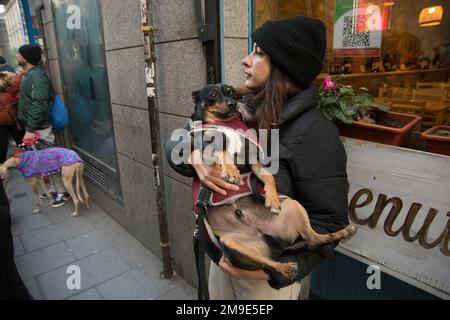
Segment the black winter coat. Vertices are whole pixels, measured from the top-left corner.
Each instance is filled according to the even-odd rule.
[[[24,283],[19,274],[15,264],[14,257],[13,237],[11,230],[11,219],[9,201],[3,187],[2,181],[0,181],[0,300],[25,300],[32,299]]]
[[[316,87],[311,86],[288,101],[282,112],[280,119],[280,167],[278,172],[275,176],[279,192],[297,200],[305,207],[311,220],[311,224],[314,230],[319,233],[335,232],[348,225],[348,183],[346,169],[347,156],[336,126],[323,116],[321,112],[317,109],[319,96]],[[319,262],[331,254],[335,244],[329,244],[311,251],[304,249],[298,252],[286,254],[280,257],[279,261],[296,261],[299,266],[299,273],[297,279],[288,283],[281,283],[279,279],[270,279],[269,284],[275,288],[281,288],[301,279],[310,273]],[[166,154],[169,162],[173,169],[185,176],[192,176],[196,173],[190,165],[174,165],[170,160],[170,154],[177,141],[169,141],[166,145]]]

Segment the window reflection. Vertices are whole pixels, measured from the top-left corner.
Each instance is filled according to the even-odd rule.
[[[70,129],[73,145],[114,170],[117,168],[112,123],[112,118],[107,85],[107,78],[98,4],[96,0],[53,0],[54,15],[60,63],[60,68],[62,73],[66,97],[69,105],[70,123]],[[69,16],[66,9],[73,4],[80,8],[80,29],[67,27],[67,20]]]
[[[291,0],[254,0],[255,7],[254,18],[255,29],[270,19],[283,19],[299,15],[303,15],[324,21],[327,28],[327,45],[328,49],[323,72],[334,74],[345,73],[366,73],[436,69],[448,67],[450,63],[445,58],[450,42],[450,1],[435,1],[431,3],[418,0]],[[345,11],[350,13],[348,17],[344,17],[341,23],[347,22],[344,27],[340,25],[339,17]],[[355,48],[362,48],[361,44],[367,43],[370,37],[371,44],[359,51]],[[380,36],[380,40],[372,39]],[[341,27],[341,31],[335,29]]]

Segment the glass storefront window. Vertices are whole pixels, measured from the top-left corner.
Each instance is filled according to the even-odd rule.
[[[117,170],[116,156],[112,120],[112,115],[108,87],[103,39],[101,25],[101,18],[98,7],[98,0],[52,0],[61,72],[63,77],[64,89],[69,108],[70,118],[70,130],[73,146],[109,168],[113,171]],[[80,14],[80,23],[77,27],[76,20],[70,21],[71,16],[75,19],[78,9]],[[68,11],[69,6],[73,7]]]
[[[327,28],[327,50],[322,73],[314,83],[319,86],[326,74],[347,74],[338,82],[355,88],[366,87],[379,104],[387,104],[395,113],[412,113],[420,123],[411,129],[410,135],[403,147],[417,150],[446,155],[449,149],[447,138],[450,121],[450,0],[253,0],[253,29],[258,27],[268,20],[276,20],[301,15],[322,20]],[[310,299],[405,299],[435,299],[434,295],[440,291],[416,278],[417,273],[411,272],[406,277],[405,268],[390,268],[405,259],[399,256],[389,261],[390,265],[383,270],[383,285],[375,291],[367,285],[367,263],[374,264],[385,264],[384,259],[377,260],[377,248],[368,246],[361,250],[371,254],[363,255],[345,248],[340,252],[351,252],[351,255],[338,254],[332,263],[324,262],[312,273]],[[347,141],[345,145],[348,155],[350,190],[354,190],[360,176],[367,184],[375,171],[378,176],[374,189],[383,190],[391,188],[399,175],[391,173],[404,170],[405,161],[415,162],[416,153],[399,149],[392,156],[385,153],[387,149],[379,146],[387,142],[379,142],[372,156],[366,153],[366,145]],[[393,159],[384,173],[378,164],[373,172],[370,165],[361,170],[360,159],[378,156],[382,164],[384,159]],[[443,143],[438,149],[431,149],[420,132],[428,129],[435,136],[426,138]],[[432,155],[426,161],[429,168],[440,167],[437,161],[441,156]],[[411,195],[415,187],[402,182],[402,188],[396,191]],[[360,229],[362,239],[379,232]],[[369,130],[357,138],[373,142]],[[399,243],[398,251],[409,251],[404,243]],[[420,188],[416,198],[426,201],[427,195],[421,195]],[[346,136],[341,124],[337,121],[341,135]],[[414,273],[413,280],[404,280]],[[391,127],[382,123],[378,127]],[[430,258],[424,254],[424,261]],[[407,154],[408,160],[402,157]]]
[[[450,122],[448,114],[448,103],[450,96],[450,1],[440,0],[291,0],[253,0],[253,29],[258,27],[268,20],[277,20],[301,15],[323,20],[327,31],[327,48],[322,71],[315,81],[315,86],[320,86],[326,74],[346,74],[339,83],[357,88],[365,87],[372,96],[377,97],[377,103],[391,106],[392,111],[411,113],[423,117],[420,131]],[[400,100],[408,103],[407,108],[400,106]],[[421,106],[414,105],[420,102]]]
[[[268,0],[254,0],[254,27],[257,28],[267,20],[274,19],[282,19],[299,15],[304,15],[322,20],[327,26],[327,42],[328,48],[323,72],[334,74],[351,74],[419,70],[446,68],[450,67],[450,2],[443,0],[425,1],[415,0]]]
[[[316,18],[322,20],[324,15],[324,4],[328,1],[320,0],[300,0],[302,1],[294,0],[290,1],[276,0],[254,0],[255,15],[254,18],[256,29],[268,20],[275,20],[284,19],[300,15]]]

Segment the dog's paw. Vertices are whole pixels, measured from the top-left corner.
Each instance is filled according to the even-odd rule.
[[[357,228],[354,226],[349,226],[345,228],[345,231],[346,233],[342,239],[339,240],[343,243],[344,243],[351,239],[356,233],[357,232]]]
[[[270,209],[270,212],[277,215],[280,213],[281,209],[280,202],[278,196],[278,194],[271,194],[267,192],[266,191],[265,198],[265,206]]]
[[[290,280],[294,279],[297,275],[298,271],[298,264],[294,262],[287,262],[285,263],[281,263],[280,270],[279,270],[283,276]]]
[[[295,262],[288,261],[284,262],[278,262],[274,265],[263,270],[268,273],[270,278],[269,283],[271,287],[275,289],[279,289],[291,284],[294,282],[298,275],[298,264]]]
[[[235,165],[231,165],[225,164],[226,165],[222,165],[222,178],[229,183],[238,185],[242,182],[242,178],[239,171]]]
[[[73,212],[72,214],[71,212],[71,217],[79,217],[79,214],[77,212]]]

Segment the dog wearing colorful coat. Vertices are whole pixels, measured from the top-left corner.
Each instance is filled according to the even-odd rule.
[[[83,178],[84,165],[83,161],[75,151],[63,148],[53,147],[45,149],[24,151],[19,148],[15,155],[7,160],[0,167],[0,176],[5,187],[9,178],[10,170],[15,168],[21,172],[30,184],[36,201],[36,209],[32,211],[35,214],[41,212],[41,203],[39,191],[39,186],[41,186],[52,204],[54,198],[51,196],[47,187],[43,180],[43,177],[50,176],[54,174],[61,173],[63,183],[74,204],[74,211],[71,216],[78,217],[78,207],[80,202],[85,204],[89,209],[89,196],[86,189]],[[73,178],[76,177],[76,190],[73,186]],[[81,194],[81,188],[84,195],[84,200]]]

